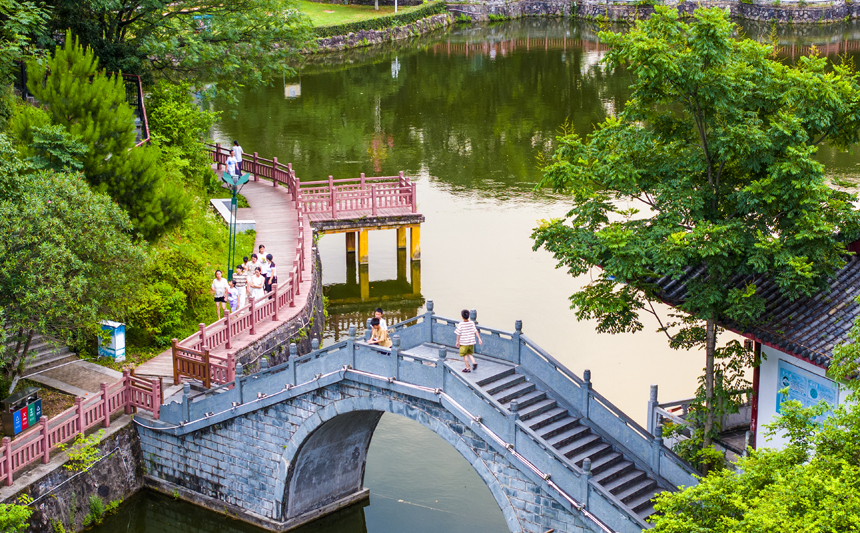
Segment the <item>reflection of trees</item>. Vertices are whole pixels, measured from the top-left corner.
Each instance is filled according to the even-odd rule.
[[[563,123],[568,119],[574,131],[585,135],[605,117],[607,108],[620,110],[629,93],[627,80],[596,65],[596,52],[586,52],[573,44],[566,50],[515,50],[504,55],[443,55],[428,48],[372,55],[363,62],[332,71],[330,66],[308,67],[302,71],[302,97],[285,102],[279,87],[247,93],[240,102],[238,118],[226,117],[221,126],[226,138],[238,138],[246,148],[293,163],[300,177],[317,178],[333,173],[337,176],[356,175],[360,172],[394,174],[398,171],[416,172],[422,169],[452,185],[468,186],[491,182],[509,184],[535,181],[539,172],[535,155],[548,152]],[[581,39],[584,25],[542,21],[527,21],[521,24],[494,25],[484,31],[456,28],[436,41],[476,42],[480,38],[494,42],[526,37]],[[392,78],[391,65],[395,53],[401,63],[398,78]]]

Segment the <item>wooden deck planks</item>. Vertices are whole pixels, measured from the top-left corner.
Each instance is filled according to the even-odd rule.
[[[256,242],[253,252],[249,250],[237,250],[239,259],[256,251],[260,244],[266,245],[266,253],[272,253],[280,281],[288,280],[295,255],[299,231],[297,218],[298,213],[287,189],[281,186],[273,187],[270,181],[250,181],[241,191],[250,204],[250,213],[256,224]],[[304,232],[305,238],[305,269],[299,295],[296,296],[295,308],[282,308],[279,314],[280,321],[264,320],[256,325],[257,334],[252,336],[248,332],[233,339],[231,352],[236,352],[298,315],[307,302],[307,297],[312,285],[312,268],[314,261],[310,221],[306,215]],[[168,377],[172,379],[173,373],[172,352],[170,348],[136,368],[136,376],[141,377]],[[229,351],[222,347],[211,350],[211,354],[224,355]]]

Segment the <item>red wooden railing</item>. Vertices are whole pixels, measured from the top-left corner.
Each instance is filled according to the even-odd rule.
[[[110,427],[110,416],[121,410],[130,415],[136,407],[151,411],[155,419],[159,418],[161,402],[160,382],[156,380],[148,381],[130,375],[129,371],[123,371],[123,379],[111,385],[102,382],[100,392],[88,398],[76,398],[74,406],[50,419],[42,415],[38,425],[20,435],[13,440],[8,437],[4,437],[0,446],[0,482],[5,481],[7,486],[12,485],[14,473],[39,460],[44,464],[49,462],[51,452],[61,444],[71,441],[78,435],[99,424],[103,427]]]
[[[416,187],[401,171],[398,176],[368,178],[362,173],[360,178],[335,180],[330,175],[328,181],[316,181],[300,183],[298,204],[302,212],[309,214],[324,214],[333,219],[392,214],[396,211],[384,211],[396,207],[399,214],[405,211],[415,213],[417,208],[416,195]]]

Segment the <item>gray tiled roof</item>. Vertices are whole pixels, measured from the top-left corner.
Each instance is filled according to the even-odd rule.
[[[730,322],[722,325],[727,328],[787,353],[828,368],[834,346],[848,340],[848,333],[860,313],[860,305],[854,300],[860,293],[860,258],[851,255],[846,264],[830,282],[830,290],[792,301],[783,296],[776,284],[770,280],[756,280],[757,290],[766,300],[765,314],[758,324],[745,330]],[[679,305],[686,298],[688,282],[703,274],[703,268],[691,270],[680,279],[662,278],[656,282],[662,290],[661,298],[671,305]],[[735,282],[740,287],[753,278],[739,278]]]

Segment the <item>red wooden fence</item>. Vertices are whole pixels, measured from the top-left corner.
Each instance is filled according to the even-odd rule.
[[[351,218],[370,215],[374,216],[390,214],[415,213],[417,208],[415,184],[411,183],[402,172],[398,176],[366,178],[363,172],[359,179],[346,179],[334,180],[331,175],[327,181],[300,182],[298,204],[302,212],[312,216],[314,220],[324,218],[328,219]]]
[[[50,461],[50,452],[61,444],[71,441],[78,435],[97,425],[109,428],[111,415],[121,410],[130,415],[135,407],[151,411],[155,419],[159,418],[161,402],[160,382],[157,380],[147,381],[130,375],[129,371],[124,371],[122,379],[112,385],[102,383],[100,392],[88,398],[76,398],[74,406],[50,419],[42,415],[38,425],[20,435],[13,440],[4,436],[0,450],[0,482],[5,481],[7,486],[12,486],[13,474],[39,459],[44,465]]]

